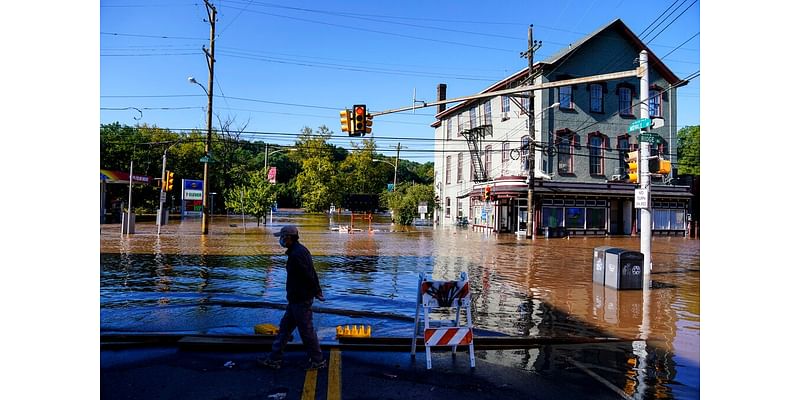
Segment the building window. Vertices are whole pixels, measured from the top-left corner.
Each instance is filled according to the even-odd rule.
[[[453,129],[452,124],[452,118],[449,118],[446,123],[446,140],[450,140],[451,139],[452,129]]]
[[[458,153],[457,160],[457,182],[462,182],[463,180],[463,153]]]
[[[506,113],[510,111],[510,100],[508,96],[501,96],[501,108],[502,112]]]
[[[529,148],[531,141],[530,136],[525,136],[521,138],[520,155],[521,166],[524,171],[527,171],[529,168]]]
[[[556,132],[556,145],[558,152],[558,172],[561,174],[573,174],[573,161],[574,139],[574,133],[566,129]]]
[[[470,129],[477,127],[477,118],[476,107],[474,107],[469,110],[469,115]]]
[[[530,98],[528,97],[522,97],[521,102],[521,115],[526,115],[529,113],[530,109],[529,107],[530,103]]]
[[[501,146],[501,166],[502,170],[501,175],[506,175],[508,172],[509,150],[510,144],[508,141],[504,141]]]
[[[573,95],[571,86],[564,86],[558,88],[559,100],[559,109],[573,109]]]
[[[490,101],[486,101],[483,106],[484,120],[484,124],[488,125],[491,124],[491,116],[492,118],[491,111],[491,103]]]
[[[622,152],[626,152],[630,150],[629,147],[629,135],[625,134],[625,135],[618,136],[617,141],[617,150],[621,151]]]
[[[619,107],[619,111],[620,115],[625,116],[633,116],[632,109],[632,89],[625,87],[620,87],[618,91]]]
[[[661,90],[657,88],[649,90],[649,97],[648,101],[649,115],[651,117],[663,117],[662,108],[662,101]]]
[[[560,207],[542,207],[542,218],[541,223],[542,227],[559,227],[563,226],[564,216],[564,209]]]
[[[589,158],[590,166],[590,175],[603,175],[604,173],[603,153],[605,138],[605,136],[598,132],[589,133],[589,138],[588,142],[590,159]]]
[[[492,147],[493,146],[489,145],[485,147],[485,151],[484,155],[485,161],[486,176],[487,178],[491,178],[492,174],[491,164],[492,154],[491,155],[492,149]]]
[[[589,84],[590,96],[590,111],[594,112],[603,113],[603,89],[602,85],[598,84]]]
[[[445,181],[446,185],[451,183],[451,156],[447,156],[446,158],[445,175]]]
[[[451,201],[450,197],[446,197],[445,202],[445,218],[449,218],[451,214]]]

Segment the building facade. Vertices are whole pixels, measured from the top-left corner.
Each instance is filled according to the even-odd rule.
[[[443,224],[456,224],[466,219],[473,228],[497,232],[526,232],[528,220],[528,189],[532,177],[535,235],[630,235],[639,231],[639,212],[634,206],[634,189],[639,186],[627,178],[627,154],[638,149],[638,130],[628,133],[631,122],[648,116],[655,123],[649,131],[657,137],[650,153],[677,166],[677,90],[686,83],[669,70],[621,20],[616,20],[545,60],[533,65],[532,84],[556,83],[552,88],[491,97],[491,93],[526,85],[530,82],[528,67],[481,91],[488,97],[466,101],[438,112],[434,124],[436,142],[435,189],[441,205],[436,217]],[[651,204],[654,235],[686,235],[687,213],[692,195],[689,187],[676,185],[675,167],[668,173],[651,176]],[[634,70],[642,50],[648,53],[649,93],[641,93],[639,77],[565,85],[556,82]],[[650,115],[641,117],[640,104],[647,101]],[[440,84],[440,99],[445,94]]]

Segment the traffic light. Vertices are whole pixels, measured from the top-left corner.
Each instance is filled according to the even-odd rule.
[[[341,130],[344,132],[351,132],[351,120],[352,118],[351,111],[346,109],[341,111],[340,110],[340,114]]]
[[[165,174],[164,187],[164,191],[170,191],[174,188],[173,187],[174,172],[168,171],[167,170]]]
[[[491,193],[491,188],[490,186],[486,186],[484,192],[484,201],[488,201],[490,199]]]
[[[363,135],[366,131],[366,105],[360,104],[362,105],[353,105],[353,130],[350,136],[358,136]]]
[[[649,173],[653,174],[668,175],[671,171],[671,161],[661,159],[659,158],[649,160]]]
[[[628,152],[626,160],[627,166],[627,174],[623,177],[627,180],[632,183],[638,183],[638,164],[639,154],[638,150],[636,151]]]
[[[365,131],[364,129],[365,134],[371,134],[372,130],[372,128],[371,127],[373,122],[372,121],[373,116],[371,114],[367,113],[366,115],[365,126]]]

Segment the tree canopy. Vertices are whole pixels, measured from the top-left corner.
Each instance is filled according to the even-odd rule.
[[[678,175],[691,175],[700,176],[700,125],[695,126],[687,126],[678,131]]]

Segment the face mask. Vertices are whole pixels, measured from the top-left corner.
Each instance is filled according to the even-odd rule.
[[[286,243],[284,239],[285,238],[281,236],[279,239],[279,242],[280,246],[285,248],[287,247]]]

